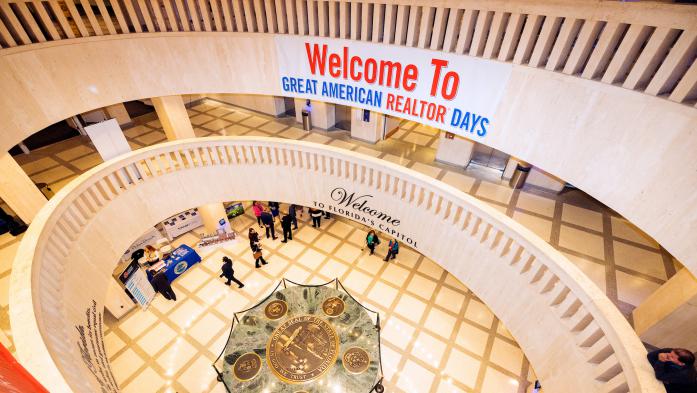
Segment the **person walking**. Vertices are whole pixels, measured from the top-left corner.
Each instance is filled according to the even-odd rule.
[[[280,222],[280,216],[279,218],[280,212],[280,203],[276,202],[269,201],[268,203],[269,209],[274,219],[278,218]]]
[[[157,293],[161,293],[165,299],[170,300],[176,301],[176,295],[172,289],[169,281],[166,275],[164,270],[156,273],[153,272],[151,284]]]
[[[260,268],[261,266],[260,264],[266,265],[267,263],[263,257],[261,245],[259,242],[250,242],[250,247],[253,253],[253,256],[255,260],[255,268]]]
[[[261,221],[265,227],[266,231],[266,238],[272,237],[275,241],[277,238],[275,234],[275,230],[274,219],[271,213],[267,211],[262,211],[261,216]]]
[[[319,228],[321,224],[322,211],[318,209],[310,208],[309,209],[309,213],[312,219],[313,224],[313,228]]]
[[[291,215],[284,215],[281,220],[281,224],[283,232],[283,238],[282,243],[286,243],[288,239],[289,240],[292,240],[292,220],[290,216]]]
[[[288,216],[290,216],[294,228],[292,229],[296,230],[298,229],[297,214],[297,207],[295,204],[291,204],[288,209]]]
[[[260,227],[262,227],[261,214],[264,210],[263,206],[259,202],[255,201],[253,201],[252,207],[254,214],[257,219],[257,222]]]
[[[370,250],[370,255],[374,255],[375,248],[380,242],[379,238],[374,230],[370,230],[367,235],[366,238],[366,244],[367,246]]]
[[[399,248],[399,244],[397,240],[393,238],[393,239],[389,241],[388,246],[388,252],[384,260],[385,261],[387,262],[391,259],[395,259],[397,254],[398,254]]]
[[[234,275],[234,271],[231,258],[224,256],[222,257],[223,264],[221,268],[222,272],[220,277],[226,277],[227,281],[225,285],[231,286],[231,281],[233,281],[237,284],[239,288],[243,288],[244,284],[237,279]]]
[[[248,236],[250,243],[256,243],[260,242],[259,236],[257,232],[252,228],[250,228],[248,234]]]

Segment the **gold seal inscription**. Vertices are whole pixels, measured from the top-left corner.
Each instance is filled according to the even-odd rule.
[[[364,349],[357,347],[354,347],[347,349],[342,358],[345,369],[350,373],[354,374],[358,374],[362,373],[367,370],[370,362],[370,358],[368,353]]]
[[[345,304],[343,300],[337,297],[331,297],[322,302],[322,307],[323,311],[327,316],[334,317],[341,315],[344,311],[345,307]]]
[[[270,338],[267,345],[267,362],[272,371],[283,381],[289,383],[300,383],[318,379],[328,371],[335,364],[339,351],[339,338],[333,327],[325,320],[312,315],[306,315],[290,318],[275,329]]]
[[[241,381],[248,381],[252,379],[257,376],[261,368],[262,361],[260,356],[253,352],[249,352],[244,354],[237,359],[233,365],[233,373],[236,378]]]
[[[286,302],[282,300],[273,300],[267,304],[264,310],[265,315],[268,319],[275,320],[282,318],[286,314],[288,310],[288,306]]]

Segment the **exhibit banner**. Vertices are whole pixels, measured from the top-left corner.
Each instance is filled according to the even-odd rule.
[[[472,139],[480,139],[495,131],[496,123],[492,117],[503,97],[507,83],[512,71],[512,65],[491,60],[414,48],[409,48],[335,39],[288,36],[279,36],[275,38],[279,67],[279,83],[284,95],[324,101],[372,110],[422,123]]]
[[[161,223],[168,239],[171,241],[178,236],[190,231],[203,225],[203,222],[199,214],[197,209],[191,209],[170,217],[162,222]]]
[[[143,310],[145,310],[154,298],[156,293],[152,286],[149,282],[146,274],[142,269],[136,268],[128,278],[125,284],[126,287],[133,297]]]

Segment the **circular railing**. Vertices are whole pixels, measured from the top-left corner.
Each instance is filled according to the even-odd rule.
[[[271,199],[310,205],[338,184],[372,194],[375,205],[393,216],[402,216],[402,230],[410,232],[416,249],[443,266],[486,302],[512,333],[549,391],[638,392],[662,392],[645,357],[646,351],[627,321],[599,288],[559,252],[508,217],[459,190],[411,170],[381,160],[329,146],[271,138],[215,137],[160,144],[129,153],[89,170],[60,191],[36,217],[20,246],[13,268],[10,302],[11,321],[19,360],[43,383],[56,391],[93,391],[98,388],[76,343],[76,320],[87,306],[102,310],[107,279],[120,252],[153,222],[191,206],[232,197],[238,199]],[[162,191],[188,182],[193,190],[167,193],[163,200]],[[100,336],[95,345],[104,349]]]

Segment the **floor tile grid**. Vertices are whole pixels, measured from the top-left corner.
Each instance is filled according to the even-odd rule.
[[[436,296],[436,291],[434,291],[431,297],[430,302],[425,311],[423,312],[421,320],[419,323],[413,323],[404,319],[405,323],[413,324],[413,327],[420,328],[418,327],[426,326],[426,331],[433,335],[438,336],[434,331],[429,331],[425,320],[428,315],[430,308],[437,307],[442,311],[450,313],[450,311],[446,309],[433,304]],[[411,354],[413,347],[407,347],[403,352],[407,355],[403,357],[399,367],[402,367],[407,360],[412,360],[424,366],[433,369],[433,366],[427,364],[422,359]],[[376,283],[380,281],[381,274],[388,266],[386,263],[375,276],[364,292],[356,295],[365,302],[370,302],[364,294],[368,294]],[[387,310],[382,319],[385,322],[389,321],[388,317],[395,314],[394,308],[400,297],[396,297],[393,301],[391,306]],[[387,281],[382,281],[386,284],[393,287],[403,293],[405,286],[401,286]],[[410,282],[413,276],[421,273],[417,273],[418,266],[417,269],[412,270],[405,282]],[[361,266],[357,266],[357,261],[353,263],[350,271],[357,270],[362,270]],[[444,282],[447,273],[444,273],[439,281],[440,285],[449,285]],[[385,308],[379,305],[370,304],[371,307],[385,311]],[[457,332],[457,328],[453,332],[453,337],[449,337],[453,342],[451,347],[458,347],[454,342],[453,338]],[[499,337],[512,343],[515,343],[513,341],[500,335]],[[499,368],[500,371],[510,374],[510,372],[504,369]],[[451,286],[450,288],[456,291],[460,289]],[[468,350],[460,347],[463,352],[468,352]],[[326,279],[328,277],[320,275],[321,278]],[[526,371],[520,375],[527,375],[527,369]],[[347,273],[346,272],[340,279],[344,278]],[[495,328],[491,331],[495,334],[496,330]],[[435,367],[435,372],[438,372],[438,367]],[[395,350],[399,350],[399,348],[392,347]],[[389,346],[392,344],[386,343],[385,345]],[[471,355],[477,357],[477,355],[473,353]],[[369,274],[370,272],[364,271],[365,273]],[[464,317],[464,307],[462,313]],[[521,386],[526,386],[525,384],[521,384]],[[409,346],[413,346],[413,342]],[[479,383],[481,385],[481,377]],[[436,389],[437,385],[433,387]]]
[[[361,301],[368,302],[366,298],[365,294],[369,293],[373,286],[378,282],[382,272],[389,265],[386,265],[381,268],[379,273],[374,276],[375,277],[363,293],[356,294]],[[409,354],[410,352],[409,348],[406,348],[400,366],[402,366],[406,359],[411,359],[412,361],[416,361],[427,367],[430,367],[419,358]],[[384,321],[389,321],[388,317],[394,313],[394,308],[399,299],[397,296],[393,301],[391,306],[381,319]],[[346,274],[351,271],[356,270],[361,270],[361,267],[357,266],[356,261],[352,265],[352,269],[347,271],[340,279],[344,278]],[[399,290],[405,287],[388,282],[384,282],[387,284]],[[377,309],[385,310],[384,308],[373,304],[368,305]],[[328,278],[320,273],[319,275],[323,282]],[[425,326],[422,322],[421,324],[414,324],[414,327]],[[428,313],[427,311],[423,313],[423,318],[427,317]],[[401,349],[393,347],[392,350],[399,350]],[[409,281],[411,278],[411,274],[410,277],[405,281]],[[435,391],[436,387],[435,385],[432,390]],[[503,371],[510,374],[511,373],[505,370]],[[411,273],[413,275],[416,270]],[[437,368],[433,371],[437,372]],[[523,375],[527,375],[526,371]],[[410,323],[410,322],[405,320],[405,322]],[[386,345],[390,346],[389,342]],[[444,312],[448,310],[443,309]],[[504,337],[507,341],[509,339]],[[456,290],[458,288],[453,288]],[[429,332],[432,334],[434,332]],[[298,259],[302,259],[301,257]]]
[[[135,336],[130,336],[117,327],[129,318],[114,325],[110,325],[111,332],[118,335],[128,345],[118,352],[109,355],[112,361],[118,357],[130,348],[137,352],[139,356],[145,360],[145,364],[128,378],[120,382],[121,386],[126,386],[144,369],[150,366],[163,377],[167,376],[167,370],[163,368],[157,360],[158,356],[167,351],[168,345],[163,346],[158,352],[149,354],[140,347],[137,341],[147,334],[146,330]],[[152,306],[147,310],[155,315],[160,323],[164,323],[177,332],[182,332],[183,328],[170,320],[169,316],[176,312],[186,299],[191,299],[201,306],[206,306],[205,300],[200,298],[196,292],[191,292],[175,282],[173,288],[179,300],[169,311],[163,312]],[[197,349],[197,355],[190,358],[177,373],[171,376],[175,382],[162,389],[171,388],[177,391],[187,391],[186,387],[178,386],[176,381],[178,376],[200,356],[205,356],[212,364],[219,354],[218,349],[202,345],[197,340],[181,335],[176,339],[183,340]],[[224,315],[215,307],[224,299],[219,299],[192,320],[191,327],[207,313],[211,313],[227,322],[216,334],[227,336],[232,319],[231,315]],[[199,286],[199,288],[216,279],[210,272],[211,277]],[[192,269],[209,270],[202,266],[196,266]],[[245,294],[240,294],[250,301],[254,300]],[[251,272],[239,278],[243,281]],[[234,258],[238,258],[235,254],[227,254]],[[138,310],[130,316],[137,315]]]
[[[240,254],[235,254],[227,252],[226,253],[237,261],[242,259],[242,263],[248,267],[252,267],[250,263],[245,262],[246,253],[243,249]],[[175,290],[179,295],[179,293],[186,294],[190,296],[198,296],[194,293],[191,293],[185,288],[175,283]],[[413,361],[420,362],[422,366],[430,367],[422,362],[420,358],[408,355],[408,351],[403,354],[402,358],[403,362],[408,358]],[[276,250],[272,250],[269,246],[268,257],[269,263],[272,264],[274,263],[274,259],[278,256],[278,252]],[[177,308],[173,308],[172,310],[168,311],[168,313],[163,315],[157,311],[158,317],[167,321],[171,324],[171,322],[167,319],[167,315],[171,314],[177,310]],[[130,377],[124,381],[126,384],[136,378],[139,372],[140,372],[147,367],[144,366],[136,372]],[[114,328],[114,332],[119,332],[119,336],[125,341],[128,341],[133,338],[128,337],[117,328]],[[449,285],[443,281],[447,278],[447,273],[441,271],[441,278],[440,280],[442,285]],[[406,279],[410,281],[412,276],[417,273],[414,273],[418,267],[421,261],[419,261],[412,272],[409,278]],[[323,280],[326,278],[320,273],[321,267],[316,270],[315,275],[319,276]],[[213,356],[210,352],[205,352],[205,348],[198,348],[200,352],[204,352],[207,357]],[[198,288],[204,287],[211,279],[210,277],[205,283],[199,283]],[[380,274],[379,274],[374,277],[372,285],[380,279]],[[243,281],[254,272],[247,272],[249,273],[241,277]],[[399,286],[388,281],[386,283],[391,286],[399,288]],[[394,308],[394,306],[399,299],[399,297],[396,297],[391,308]],[[123,349],[113,357],[117,357],[127,349]],[[247,222],[251,225],[257,225],[251,219]],[[353,266],[354,269],[360,269],[360,267],[356,266],[356,261],[354,261]],[[384,264],[380,270],[384,270],[389,264]],[[439,370],[431,368],[435,376],[438,371]],[[188,340],[191,345],[196,344],[194,340]],[[202,265],[200,268],[208,270],[206,265]],[[423,318],[426,318],[426,315],[428,315],[428,311],[423,313]],[[134,338],[136,341],[143,336],[140,335]],[[137,351],[141,357],[144,355],[141,351]],[[364,293],[369,293],[370,289],[368,287]],[[164,372],[160,368],[156,368],[158,372]],[[299,230],[301,230],[303,225],[307,225],[306,223],[302,223]],[[451,289],[456,290],[461,290],[455,287],[450,287]],[[260,269],[261,273],[265,275],[264,269]],[[437,387],[434,385],[432,391],[436,391]],[[429,332],[436,337],[437,337],[437,333]],[[401,349],[397,348],[391,348],[394,350],[401,351]],[[298,257],[298,260],[302,261],[302,255]],[[491,334],[496,334],[496,330],[492,330]],[[502,336],[498,336],[501,338],[506,340],[510,340]],[[152,361],[148,361],[144,364],[152,364]],[[358,294],[359,297],[364,297],[364,294]],[[459,348],[464,352],[468,351],[463,348]],[[502,368],[503,372],[511,374]],[[177,387],[176,382],[172,387],[175,388]],[[349,223],[351,226],[357,226],[352,223]],[[254,300],[248,297],[249,302]],[[432,298],[436,295],[432,295],[431,303],[434,299]],[[351,232],[352,232],[358,229],[352,229]],[[465,388],[463,391],[470,391]],[[343,274],[348,274],[350,270]],[[453,347],[458,347],[455,345],[450,345]],[[527,372],[522,375],[527,376]],[[419,325],[414,324],[415,328]],[[171,327],[178,328],[176,325]],[[418,336],[415,332],[414,337]],[[448,311],[444,309],[440,309],[443,311]],[[323,263],[327,263],[328,259]],[[523,377],[523,381],[525,381],[525,377]],[[455,382],[455,386],[459,383]],[[213,308],[215,313],[216,308]],[[424,259],[421,256],[420,259]],[[326,228],[331,228],[330,226]],[[395,311],[390,311],[393,313]],[[515,343],[511,341],[513,344]],[[475,356],[475,354],[471,354]],[[389,314],[390,312],[386,313]],[[445,357],[442,358],[445,359]]]

